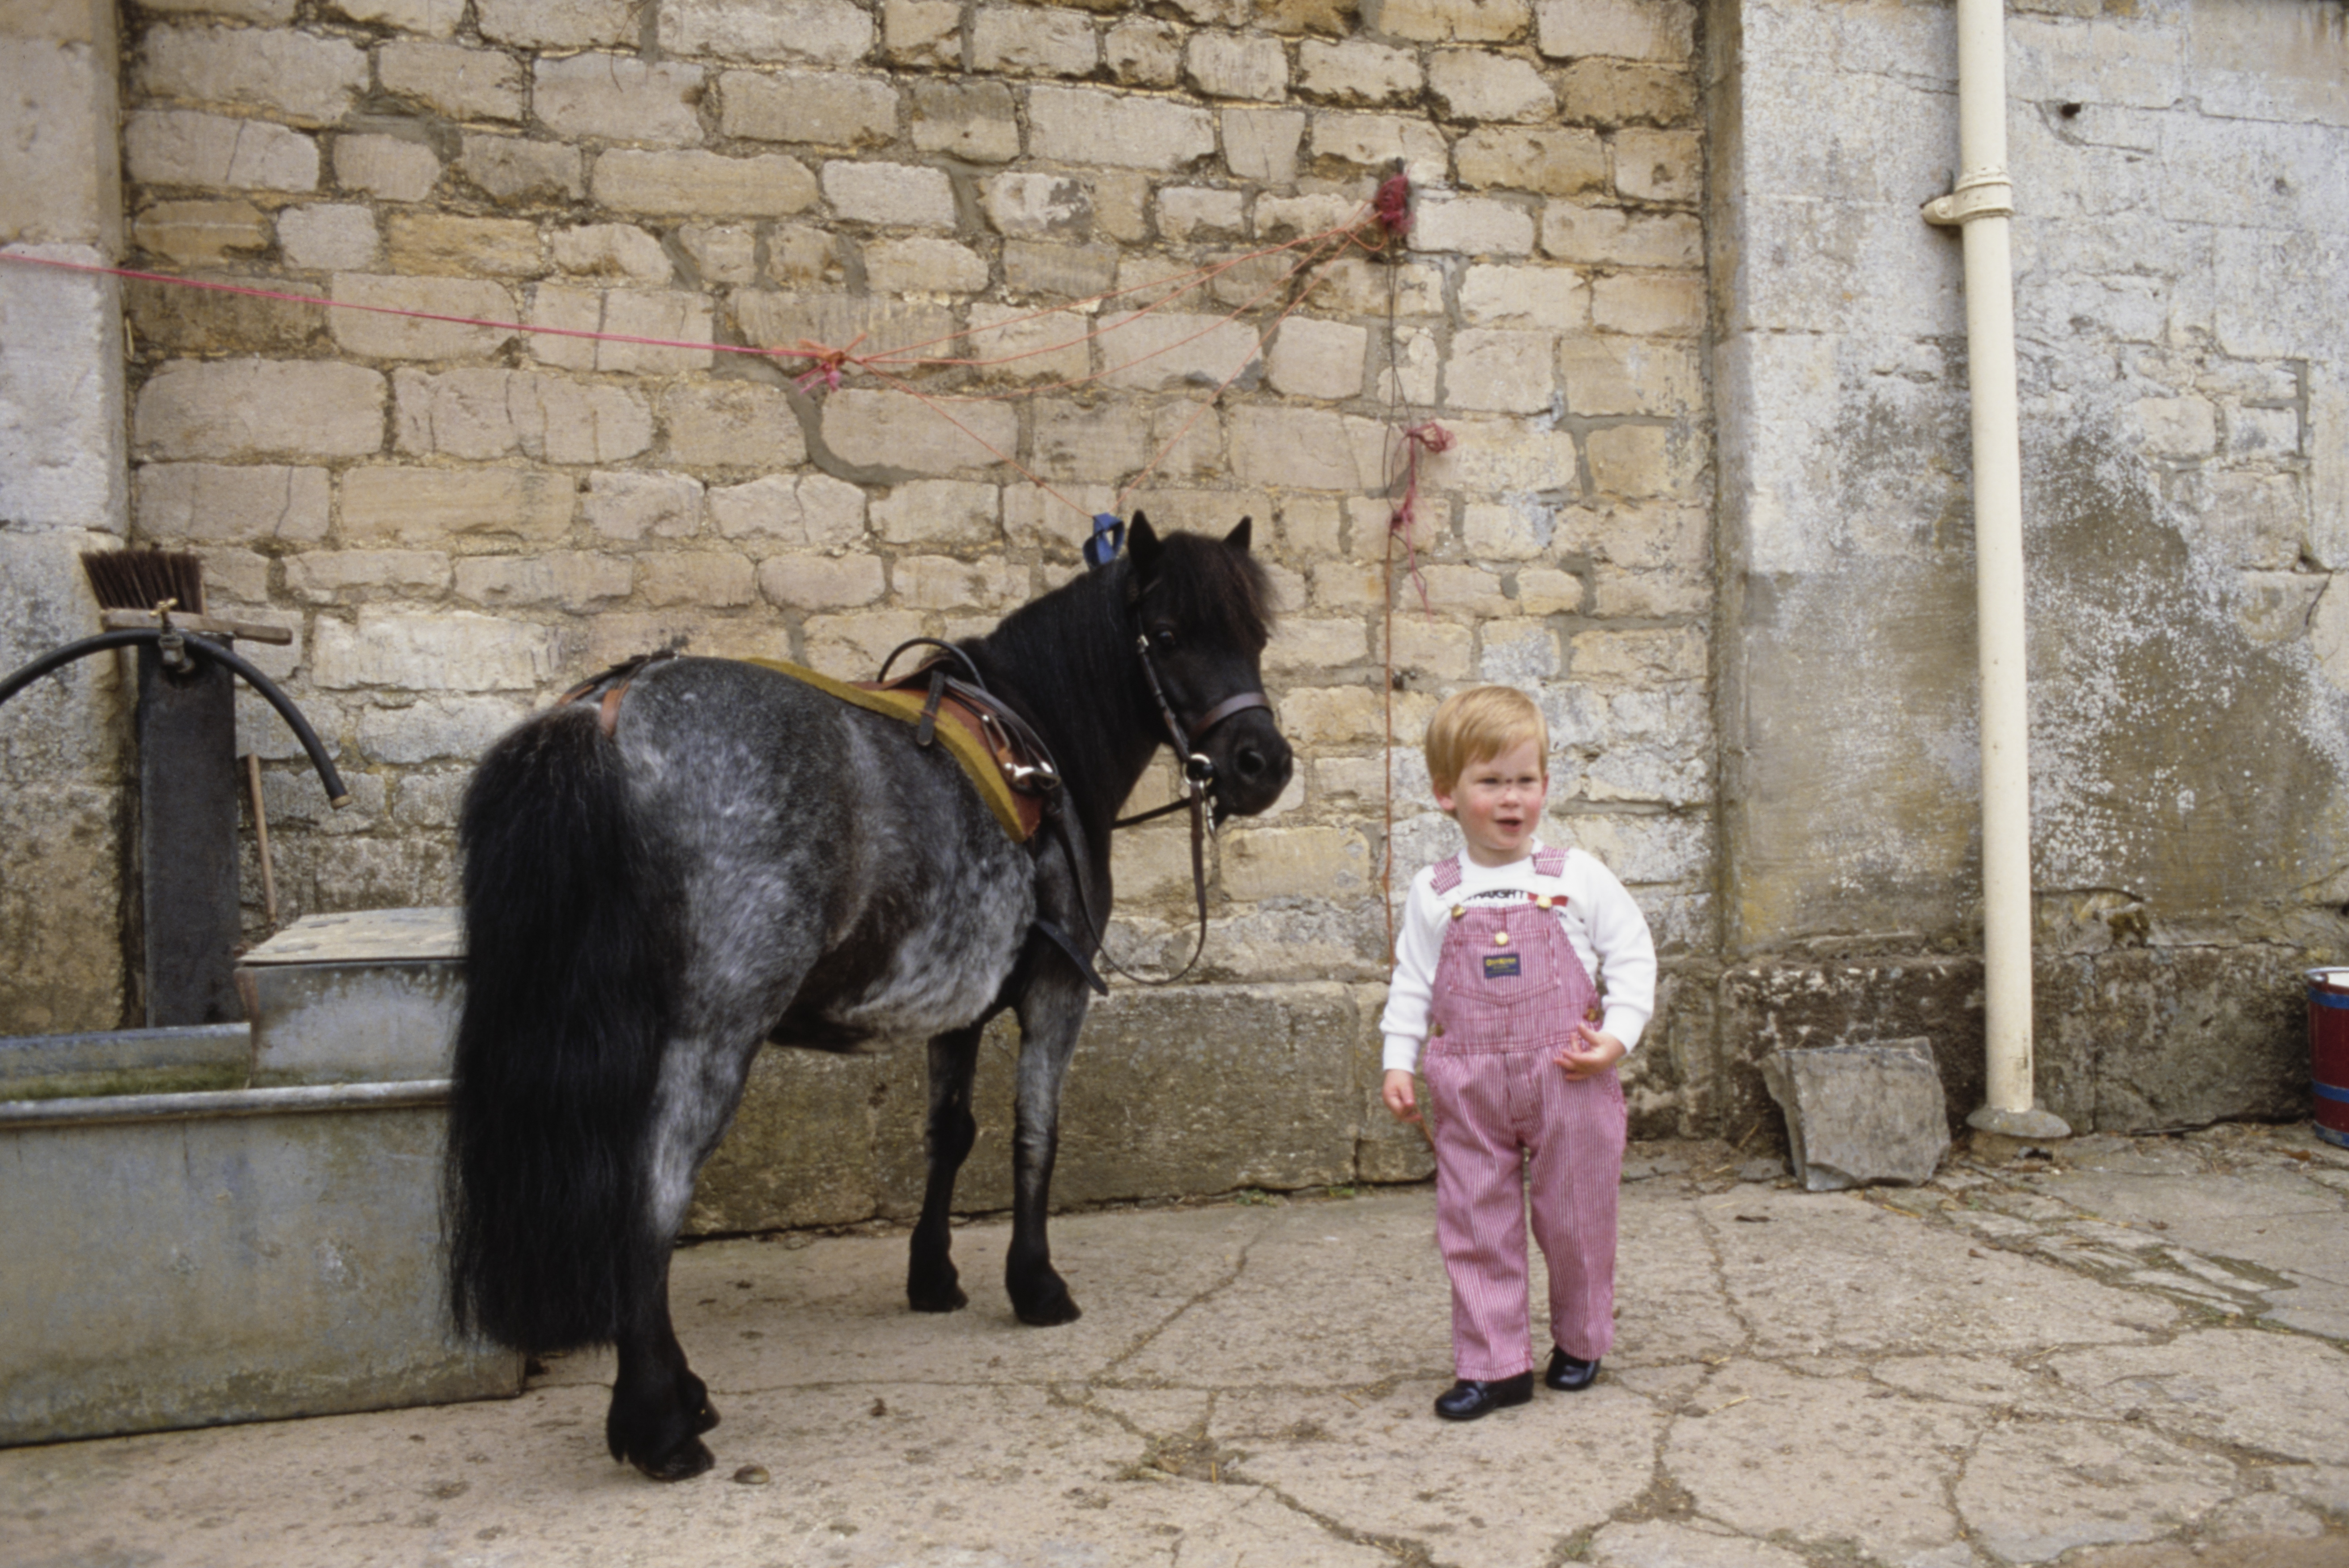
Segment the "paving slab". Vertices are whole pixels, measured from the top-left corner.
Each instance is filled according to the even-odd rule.
[[[987,1220],[955,1233],[971,1306],[942,1316],[904,1308],[902,1232],[798,1233],[695,1245],[678,1253],[672,1290],[680,1334],[722,1415],[711,1475],[663,1487],[608,1460],[601,1444],[609,1357],[552,1357],[517,1398],[0,1450],[0,1562],[16,1568],[707,1564],[751,1568],[1120,1568],[1602,1566],[1634,1568],[2341,1568],[2349,1555],[2349,1345],[2290,1307],[2349,1273],[2349,1226],[2323,1223],[2348,1172],[2290,1130],[2232,1130],[2178,1138],[2088,1140],[2053,1161],[1953,1159],[1929,1186],[1805,1193],[1780,1167],[1715,1145],[1641,1145],[1626,1165],[1617,1342],[1595,1387],[1455,1427],[1429,1408],[1449,1379],[1448,1298],[1426,1186],[1062,1215],[1052,1237],[1085,1316],[1054,1330],[1019,1327],[998,1284],[1008,1227]]]

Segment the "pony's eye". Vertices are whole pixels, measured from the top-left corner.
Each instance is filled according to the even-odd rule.
[[[1171,653],[1176,648],[1177,639],[1175,634],[1172,629],[1163,628],[1154,633],[1153,636],[1155,646],[1163,653]]]

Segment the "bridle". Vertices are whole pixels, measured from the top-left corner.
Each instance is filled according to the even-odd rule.
[[[882,679],[899,653],[917,645],[936,645],[968,672],[969,683],[946,681],[936,660],[923,668],[938,672],[932,690],[949,685],[976,692],[986,700],[986,707],[1014,726],[1040,762],[1013,786],[1044,797],[1044,819],[1057,828],[1069,860],[1079,912],[1093,951],[1127,979],[1144,985],[1167,985],[1186,976],[1203,955],[1207,925],[1204,845],[1216,826],[1211,799],[1217,779],[1215,762],[1197,746],[1214,727],[1242,712],[1272,707],[1261,690],[1237,692],[1185,722],[1170,701],[1148,632],[1137,630],[1134,645],[1154,706],[1182,768],[1181,795],[1173,802],[1112,820],[1112,830],[1142,824],[1177,810],[1189,810],[1192,870],[1198,928],[1193,954],[1179,971],[1156,978],[1136,975],[1110,954],[1103,941],[1106,921],[1095,918],[1086,892],[1082,860],[1061,808],[1062,776],[1045,744],[988,694],[976,666],[962,649],[936,639],[916,638],[896,647],[884,663]],[[1054,923],[1040,916],[1034,926],[1063,951],[1094,991],[1105,995],[1109,989],[1080,945]]]

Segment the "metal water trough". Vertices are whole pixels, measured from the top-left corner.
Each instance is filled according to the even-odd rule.
[[[7,1196],[0,1215],[0,1445],[516,1395],[523,1385],[520,1356],[455,1338],[447,1322],[439,1205],[450,1039],[461,977],[454,910],[407,910],[305,918],[245,955],[235,975],[249,1023],[0,1041],[0,1159]]]

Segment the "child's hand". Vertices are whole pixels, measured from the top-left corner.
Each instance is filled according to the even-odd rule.
[[[1579,1045],[1568,1047],[1553,1058],[1554,1064],[1563,1068],[1570,1080],[1579,1080],[1595,1076],[1610,1068],[1627,1054],[1627,1048],[1619,1039],[1585,1022],[1576,1025]]]
[[[1397,1120],[1407,1123],[1418,1123],[1422,1119],[1416,1108],[1416,1099],[1413,1074],[1403,1069],[1387,1069],[1383,1077],[1381,1092],[1384,1102]]]

